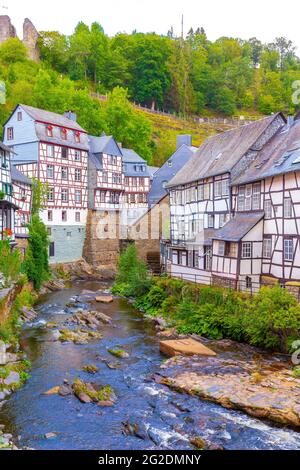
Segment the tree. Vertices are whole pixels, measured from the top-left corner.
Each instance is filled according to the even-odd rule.
[[[132,148],[145,158],[150,162],[152,154],[151,149],[151,127],[150,122],[137,111],[132,106],[128,99],[128,94],[127,90],[117,87],[109,94],[107,103],[103,110],[104,131],[108,134],[112,134],[118,141],[123,143],[124,146]]]
[[[41,181],[35,178],[32,178],[32,213],[33,215],[37,215],[39,214],[41,210],[43,210],[46,204],[47,200],[48,191],[48,187],[47,185],[40,182]]]
[[[46,227],[37,214],[33,214],[29,229],[29,238],[24,265],[26,274],[29,280],[33,282],[36,290],[40,290],[42,283],[49,278],[48,249],[49,242]]]
[[[69,56],[69,46],[68,42],[67,37],[63,35],[58,32],[54,31],[44,32],[44,31],[39,34],[38,44],[42,60],[49,64],[57,70],[61,72],[67,72],[67,67]]]
[[[17,38],[11,38],[3,42],[0,46],[0,58],[5,64],[9,64],[19,62],[25,61],[27,58],[27,50],[24,44]]]

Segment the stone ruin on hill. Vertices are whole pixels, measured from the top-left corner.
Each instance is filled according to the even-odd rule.
[[[39,35],[38,32],[33,24],[30,19],[26,18],[23,24],[23,43],[27,48],[28,52],[28,56],[31,60],[38,61],[40,57],[37,43]],[[12,23],[10,17],[6,15],[0,15],[0,44],[8,39],[17,37],[16,29]]]

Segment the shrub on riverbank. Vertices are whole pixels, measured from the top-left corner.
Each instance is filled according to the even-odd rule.
[[[29,280],[33,282],[36,290],[39,291],[43,282],[49,279],[50,275],[48,256],[48,249],[49,241],[46,227],[37,214],[33,214],[29,229],[29,242],[24,265],[25,267],[25,271]]]
[[[34,304],[36,300],[36,297],[26,285],[25,285],[17,296],[11,308],[10,314],[7,319],[7,320],[0,324],[0,340],[2,340],[6,343],[17,344],[19,337],[19,326],[20,328],[19,319],[19,315],[21,311],[22,307],[31,308]]]
[[[135,306],[149,315],[165,318],[170,326],[175,326],[180,333],[189,334],[194,333],[214,339],[228,338],[268,349],[288,353],[291,349],[291,344],[300,337],[300,306],[293,295],[279,286],[269,287],[263,287],[257,295],[251,297],[247,294],[213,286],[202,286],[164,276],[149,278],[147,274],[143,280],[142,275],[144,268],[138,276],[130,274],[136,272],[136,263],[140,263],[136,257],[136,253],[131,246],[129,253],[125,252],[119,264],[119,273],[113,291],[119,294],[135,298]]]
[[[137,298],[146,294],[149,290],[151,286],[151,280],[147,272],[147,265],[138,259],[137,253],[135,245],[131,244],[120,256],[118,264],[118,273],[115,285],[112,289],[113,293],[129,297],[133,297]]]

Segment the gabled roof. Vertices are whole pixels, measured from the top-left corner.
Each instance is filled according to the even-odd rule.
[[[283,126],[285,122],[285,117],[280,113],[276,114],[243,126],[209,137],[177,175],[171,180],[167,187],[172,187],[197,181],[205,178],[230,172],[238,162],[254,145],[270,125],[281,115]]]
[[[63,115],[33,107],[21,104],[19,106],[33,119],[40,122],[47,123],[57,126],[79,131],[86,133],[86,131],[75,121],[70,119]]]
[[[13,181],[15,181],[23,183],[28,185],[32,185],[32,181],[26,176],[18,170],[15,166],[16,165],[11,165],[11,177]]]
[[[154,204],[164,196],[167,192],[165,188],[165,183],[168,183],[190,160],[194,154],[197,150],[197,148],[184,144],[176,150],[173,154],[163,165],[163,166],[156,171],[153,176],[153,180],[148,199],[150,205]]]
[[[103,153],[114,156],[118,156],[122,157],[122,153],[120,148],[115,140],[113,136],[108,136],[104,135],[99,137],[93,136],[89,136],[89,141],[90,149],[91,153],[96,154],[103,154]]]
[[[13,149],[9,147],[2,143],[4,142],[0,141],[0,149],[4,151],[5,152],[13,154],[14,154],[16,153],[12,150]]]
[[[123,162],[126,163],[145,163],[146,165],[146,161],[132,149],[123,148],[122,146],[121,150],[123,155]]]
[[[213,234],[212,239],[233,242],[239,242],[243,237],[247,235],[252,228],[261,220],[263,219],[264,215],[263,210],[258,212],[244,213],[236,213],[235,217],[228,222],[225,226],[218,230]]]
[[[300,120],[296,120],[292,125],[287,125],[270,140],[259,153],[255,159],[247,169],[237,178],[232,181],[232,184],[242,184],[261,180],[265,178],[300,170]]]

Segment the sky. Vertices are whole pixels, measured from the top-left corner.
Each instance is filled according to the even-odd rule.
[[[22,24],[25,17],[29,17],[39,31],[46,30],[56,30],[66,34],[71,34],[77,23],[81,20],[88,24],[97,21],[102,24],[106,33],[111,36],[119,32],[131,32],[136,29],[141,32],[154,32],[165,35],[172,25],[175,33],[180,34],[182,13],[184,16],[184,30],[185,34],[192,26],[195,30],[198,26],[203,26],[210,41],[222,36],[239,37],[245,39],[255,36],[265,42],[270,42],[276,37],[285,36],[292,40],[297,47],[300,55],[300,33],[299,22],[300,4],[299,0],[241,0],[117,0],[52,0],[47,2],[43,0],[0,0],[0,14],[9,14],[21,37],[22,31]]]

